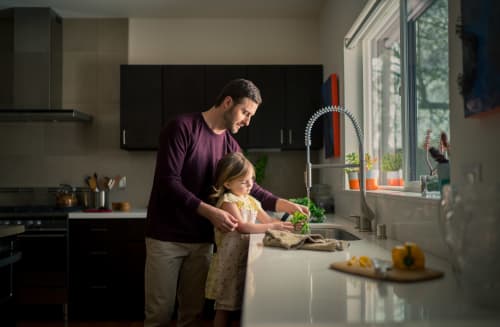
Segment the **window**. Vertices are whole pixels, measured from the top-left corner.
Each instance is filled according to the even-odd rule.
[[[426,154],[422,147],[427,130],[431,130],[431,143],[435,145],[439,144],[439,137],[441,130],[449,136],[449,108],[448,71],[448,9],[447,0],[431,1],[429,6],[422,5],[423,10],[417,6],[410,8],[408,24],[408,46],[409,66],[415,68],[409,70],[410,87],[412,88],[409,93],[415,95],[409,98],[410,127],[411,133],[410,140],[414,139],[415,143],[410,141],[410,158],[415,158],[410,162],[410,179],[415,180],[421,175],[429,174],[429,169],[426,164],[425,156]]]
[[[448,56],[448,11],[447,0],[370,0],[356,22],[361,22],[349,32],[344,56],[345,60],[346,90],[346,106],[349,110],[349,104],[362,104],[362,111],[357,114],[363,117],[365,151],[378,159],[379,168],[382,168],[383,157],[389,154],[402,154],[405,162],[403,168],[406,180],[418,180],[420,175],[428,174],[423,145],[426,131],[430,129],[436,145],[441,131],[449,133]],[[380,183],[387,185],[388,181],[385,174],[381,174]],[[347,76],[362,69],[359,78]],[[360,91],[347,93],[347,87]],[[346,143],[346,152],[354,148]]]

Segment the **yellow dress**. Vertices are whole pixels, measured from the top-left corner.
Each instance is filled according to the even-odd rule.
[[[206,298],[215,300],[215,309],[220,310],[235,311],[241,309],[247,262],[249,239],[249,234],[242,234],[237,231],[223,233],[215,228],[215,241],[217,249],[212,258],[207,278],[206,287]],[[243,221],[249,223],[255,223],[258,211],[261,209],[261,203],[250,195],[241,196],[237,196],[231,193],[225,193],[217,203],[217,207],[221,207],[224,202],[235,203],[240,210]]]

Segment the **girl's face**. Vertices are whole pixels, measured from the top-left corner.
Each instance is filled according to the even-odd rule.
[[[234,194],[240,196],[249,194],[253,186],[254,182],[253,172],[249,171],[246,175],[232,180],[229,182],[224,183],[224,186]]]

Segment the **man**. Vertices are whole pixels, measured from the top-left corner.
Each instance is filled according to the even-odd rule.
[[[146,248],[147,254],[145,272],[145,327],[158,326],[167,326],[172,317],[176,299],[178,303],[177,326],[199,326],[204,303],[204,294],[206,277],[212,252],[213,234],[213,226],[224,232],[233,231],[237,225],[237,219],[230,214],[205,202],[212,190],[213,180],[217,163],[226,153],[241,151],[240,147],[230,133],[237,133],[241,127],[248,126],[262,100],[258,88],[250,81],[243,79],[235,79],[226,85],[212,107],[208,111],[181,115],[169,123],[161,133],[153,185],[148,206],[146,230]],[[260,200],[264,209],[292,213],[298,210],[309,215],[308,208],[277,197],[255,184],[250,194]]]

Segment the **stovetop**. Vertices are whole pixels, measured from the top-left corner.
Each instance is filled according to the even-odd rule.
[[[25,214],[37,214],[66,213],[78,211],[82,211],[82,207],[60,207],[45,205],[30,205],[26,206],[0,206],[0,213],[11,214],[16,214],[20,213]]]

